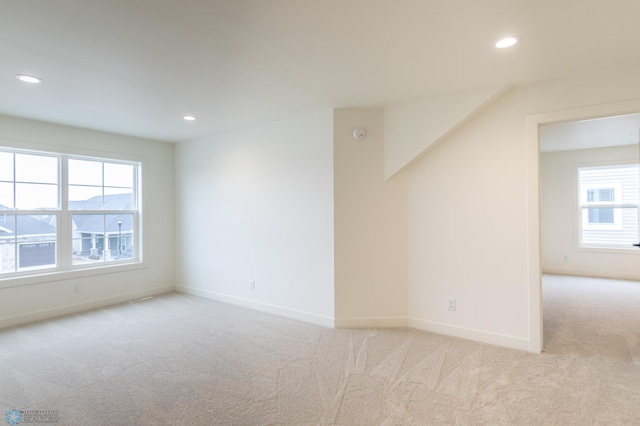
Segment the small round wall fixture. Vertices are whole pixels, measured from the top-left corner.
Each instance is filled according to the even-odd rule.
[[[361,128],[356,128],[355,130],[354,128],[353,135],[354,139],[359,140],[363,139],[365,136],[365,130]]]

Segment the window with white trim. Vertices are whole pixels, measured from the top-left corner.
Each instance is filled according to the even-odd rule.
[[[583,209],[582,214],[582,225],[584,230],[621,230],[623,225],[622,216],[622,210],[613,207],[622,203],[622,185],[620,181],[616,182],[602,183],[593,183],[588,181],[589,173],[596,173],[596,172],[583,170],[581,184],[581,196]]]
[[[638,185],[639,173],[638,164],[626,164],[591,167],[578,167],[578,181],[579,191],[578,195],[580,232],[579,241],[581,247],[614,248],[632,248],[632,244],[638,242],[638,202],[639,192]]]
[[[142,163],[115,159],[86,157],[71,155],[0,148],[0,278],[28,275],[35,273],[93,268],[121,263],[140,262],[139,237],[140,222],[139,181]]]

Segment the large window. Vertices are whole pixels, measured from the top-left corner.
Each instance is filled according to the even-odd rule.
[[[638,243],[638,202],[639,192],[638,188],[639,172],[637,164],[627,164],[578,168],[579,200],[580,246],[585,247],[616,248],[632,248],[632,244]]]
[[[101,158],[93,158],[38,152],[29,152],[0,148],[0,278],[30,274],[34,271],[59,271],[97,267],[107,264],[136,262],[140,260],[138,231],[140,220],[140,209],[138,185],[141,163]]]

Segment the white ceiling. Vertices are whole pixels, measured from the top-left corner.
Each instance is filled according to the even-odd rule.
[[[516,85],[631,63],[640,62],[640,24],[640,0],[203,0],[0,0],[0,113],[168,141],[180,141],[328,107],[380,107],[451,92],[503,84]],[[500,51],[493,48],[494,41],[507,33],[522,36],[519,46]],[[13,77],[17,73],[35,74],[45,81],[41,86],[27,87]],[[199,120],[188,124],[181,119],[184,114],[194,114]]]
[[[640,141],[640,114],[630,114],[626,115],[578,121],[556,123],[540,126],[540,148],[541,152],[563,151],[625,145],[637,145]]]

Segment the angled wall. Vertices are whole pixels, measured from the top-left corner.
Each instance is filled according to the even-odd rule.
[[[435,146],[443,138],[461,126],[480,110],[502,94],[506,89],[505,85],[450,94],[397,105],[385,108],[384,113],[385,128],[384,141],[384,175],[386,180],[396,173],[409,165],[424,153]]]
[[[531,115],[626,100],[640,97],[640,65],[585,75],[513,89],[445,139],[407,170],[408,191],[409,279],[408,293],[410,326],[511,347],[536,351],[535,338],[530,329],[531,312],[530,299],[532,292],[539,291],[539,284],[529,281],[530,240],[529,217],[539,206],[529,204],[529,189],[538,187],[537,182],[529,183],[530,175],[537,176],[537,172],[528,170],[530,162],[536,165],[536,157],[530,158],[526,127],[527,117]],[[447,309],[447,300],[454,297],[457,303],[455,312]]]

